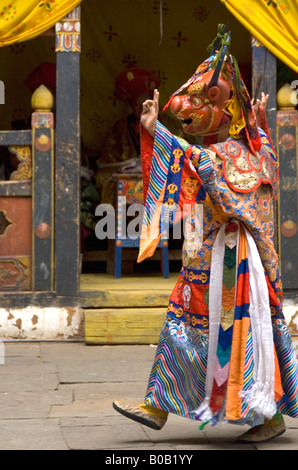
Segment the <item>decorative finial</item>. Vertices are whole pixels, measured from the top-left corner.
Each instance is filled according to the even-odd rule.
[[[40,85],[35,91],[32,96],[31,101],[32,108],[37,112],[48,112],[52,110],[54,103],[54,99],[53,95],[49,89],[44,85]]]
[[[287,83],[281,87],[277,93],[277,103],[280,109],[295,109],[295,105],[291,99],[294,92],[294,90],[291,86],[291,85]]]

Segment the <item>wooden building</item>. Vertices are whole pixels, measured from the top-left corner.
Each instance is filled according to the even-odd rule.
[[[161,80],[161,96],[164,101],[193,71],[197,64],[205,58],[205,48],[213,38],[219,22],[229,21],[238,54],[254,97],[262,76],[261,90],[269,92],[268,118],[271,134],[280,155],[281,179],[280,199],[277,209],[277,244],[285,277],[286,297],[292,332],[296,333],[296,293],[298,289],[297,262],[297,214],[297,111],[291,99],[293,88],[288,91],[286,109],[277,111],[276,97],[282,81],[278,82],[279,66],[293,78],[293,70],[287,65],[282,65],[278,58],[250,34],[220,1],[212,0],[207,6],[191,1],[192,11],[180,12],[178,2],[150,2],[150,12],[154,27],[146,23],[148,5],[138,0],[113,2],[114,7],[120,10],[141,8],[142,18],[129,13],[121,27],[129,35],[129,29],[143,32],[138,46],[143,56],[137,57],[114,27],[111,3],[106,1],[84,0],[58,19],[53,27],[28,43],[28,48],[38,49],[45,37],[53,39],[51,60],[55,63],[55,90],[50,90],[40,78],[32,94],[27,128],[5,130],[5,115],[0,118],[0,146],[13,171],[0,182],[0,339],[82,339],[88,343],[153,342],[158,337],[169,295],[177,277],[174,271],[167,280],[158,272],[153,275],[143,273],[143,280],[138,274],[134,283],[134,274],[116,280],[112,274],[97,271],[95,262],[91,272],[82,271],[82,263],[93,258],[81,250],[81,187],[82,141],[87,155],[91,160],[96,154],[96,146],[113,121],[126,109],[124,103],[115,104],[114,81],[119,63],[112,62],[115,58],[112,47],[117,47],[124,66],[130,62],[153,69]],[[87,94],[91,102],[100,95],[99,109],[93,109],[88,115],[83,101]],[[152,317],[152,330],[142,330],[141,315],[143,311]],[[182,35],[191,21],[198,27],[191,39]],[[204,38],[204,49],[197,54],[192,51],[201,33]],[[19,58],[5,66],[13,71],[15,81],[18,77]],[[94,45],[84,45],[84,34],[95,34]],[[102,60],[104,47],[99,47],[104,38],[110,63]],[[179,13],[179,24],[175,25],[177,33],[169,27],[167,19],[173,22]],[[85,139],[84,131],[87,121],[94,126]],[[167,69],[163,69],[163,58],[171,55]],[[9,80],[0,76],[6,92]],[[128,325],[132,334],[119,334]],[[113,46],[112,41],[118,34],[121,42]],[[40,64],[48,63],[41,50]],[[9,46],[16,51],[18,42]],[[132,32],[132,45],[137,42]],[[37,2],[43,7],[48,2]],[[139,311],[139,321],[134,312]]]

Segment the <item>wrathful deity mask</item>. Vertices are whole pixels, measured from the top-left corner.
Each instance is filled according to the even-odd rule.
[[[220,73],[217,84],[210,87],[210,83],[215,70],[211,70],[200,76],[187,88],[187,94],[174,96],[170,104],[170,110],[177,118],[181,120],[184,132],[193,135],[206,135],[224,126],[230,121],[226,107],[231,97],[232,80],[228,77],[224,78],[222,73]]]
[[[256,117],[251,104],[251,98],[241,77],[236,59],[230,55],[228,48],[230,44],[230,33],[225,32],[227,25],[219,25],[217,36],[209,47],[211,54],[197,69],[190,79],[173,94],[164,108],[164,112],[169,106],[172,113],[181,120],[184,132],[191,135],[207,136],[203,142],[216,143],[209,141],[219,134],[222,130],[227,129],[230,136],[237,139],[241,133],[246,136],[253,154],[259,151],[261,144]],[[187,90],[187,94],[181,93]]]

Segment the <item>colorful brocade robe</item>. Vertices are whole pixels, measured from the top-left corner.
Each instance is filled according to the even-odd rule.
[[[275,155],[265,133],[260,130],[262,146],[257,156],[251,153],[245,140],[229,140],[205,148],[194,146],[174,136],[158,121],[154,141],[143,131],[142,156],[145,199],[145,207],[139,256],[139,262],[152,255],[167,223],[179,224],[183,219],[184,239],[182,254],[182,268],[170,299],[149,380],[145,403],[154,407],[189,418],[214,423],[224,420],[240,423],[258,424],[274,415],[277,410],[292,417],[298,417],[298,383],[296,357],[282,309],[282,288],[277,256],[274,246],[273,198],[277,198],[278,168]]]

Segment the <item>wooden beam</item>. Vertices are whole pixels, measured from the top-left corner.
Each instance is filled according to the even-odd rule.
[[[261,91],[269,95],[269,97],[266,108],[266,113],[268,125],[273,145],[276,146],[276,57],[263,46],[263,45],[253,38],[252,41],[252,98],[261,98]],[[258,86],[258,82],[260,85],[259,90],[257,90]]]
[[[80,55],[79,16],[80,10],[78,6],[56,25],[56,58],[57,74],[56,97],[56,160],[55,164],[56,172],[55,179],[56,183],[55,190],[55,288],[58,295],[77,296],[79,288],[80,227]]]
[[[160,308],[140,308],[136,309],[132,308],[116,309],[91,309],[93,310],[85,309],[84,316],[85,340],[86,344],[146,344],[157,343],[159,338],[161,329],[165,320],[166,311],[164,307]],[[146,322],[143,321],[146,317]]]
[[[61,296],[57,296],[54,292],[21,292],[14,291],[12,292],[0,292],[0,296],[1,308],[6,309],[22,309],[28,307],[38,307],[43,308],[49,307],[53,308],[56,307],[65,307],[78,306],[78,299],[71,296],[65,297]]]
[[[31,129],[29,130],[21,130],[13,131],[15,130],[7,131],[0,131],[0,146],[26,145],[31,145],[32,140],[32,136]]]
[[[22,197],[27,196],[31,196],[31,181],[1,181],[0,184],[0,197],[7,196],[18,196]]]

